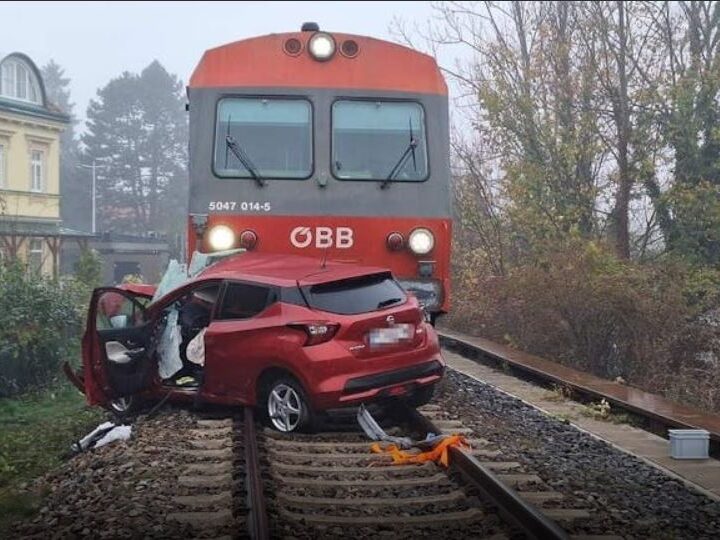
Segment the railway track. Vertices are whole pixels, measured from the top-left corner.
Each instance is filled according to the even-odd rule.
[[[190,429],[184,446],[175,457],[179,464],[177,483],[178,494],[172,499],[178,510],[167,518],[189,525],[192,532],[192,538],[250,538],[263,540],[269,538],[266,509],[259,464],[256,429],[252,408],[244,408],[242,415],[234,416],[200,418],[196,420],[194,429]]]
[[[198,418],[194,429],[188,430],[185,448],[181,449],[175,459],[180,462],[177,482],[178,494],[172,499],[179,511],[167,516],[171,519],[189,525],[196,538],[224,537],[231,535],[245,521],[235,514],[233,507],[233,474],[238,464],[234,461],[233,440],[236,420],[230,416],[222,418]]]
[[[445,469],[433,463],[394,465],[389,455],[370,453],[367,436],[352,424],[341,425],[336,431],[288,435],[257,427],[250,408],[245,408],[240,416],[198,419],[181,453],[178,492],[173,501],[179,510],[168,517],[190,526],[195,538],[376,538],[384,536],[399,538],[421,538],[451,535],[457,538],[570,538],[588,531],[582,524],[592,518],[588,511],[544,483],[537,475],[503,456],[502,451],[479,438],[459,419],[451,418],[436,405],[428,405],[417,411],[399,406],[382,423],[388,433],[422,438],[427,432],[465,435],[472,450],[450,449],[451,469]]]
[[[362,432],[354,431],[287,436],[265,429],[261,438],[268,469],[266,488],[271,516],[273,537],[313,538],[324,537],[371,538],[387,535],[403,538],[437,535],[439,531],[461,537],[487,538],[507,536],[508,531],[493,508],[465,492],[462,485],[433,463],[418,465],[393,465],[389,456],[369,453],[369,441]],[[400,425],[385,428],[392,433],[401,431]]]
[[[444,331],[438,331],[440,342],[443,347],[477,363],[501,368],[519,378],[530,381],[541,386],[560,388],[568,395],[579,401],[605,400],[615,408],[627,412],[642,422],[646,430],[667,438],[667,430],[671,428],[692,429],[703,429],[709,432],[711,456],[720,456],[720,420],[717,415],[690,407],[640,389],[604,379],[482,338]]]
[[[586,533],[583,522],[592,518],[588,511],[546,485],[540,478],[517,463],[503,460],[502,451],[490,447],[488,442],[477,438],[460,420],[448,418],[437,406],[428,405],[419,411],[397,409],[395,418],[384,426],[388,432],[424,436],[428,431],[464,434],[473,450],[452,449],[450,471],[430,462],[420,465],[392,465],[390,456],[370,453],[368,439],[358,429],[306,435],[285,435],[265,428],[257,433],[257,462],[244,460],[246,504],[241,507],[249,511],[236,533],[254,538],[375,538],[385,536],[400,538],[436,537],[440,535],[451,535],[458,538],[572,538]],[[244,447],[250,442],[251,433],[243,427]]]

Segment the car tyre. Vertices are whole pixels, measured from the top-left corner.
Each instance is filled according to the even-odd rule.
[[[280,377],[270,382],[266,387],[262,404],[263,415],[268,425],[277,431],[285,433],[308,432],[313,431],[316,417],[306,393],[299,382],[291,377]]]
[[[139,411],[141,404],[141,399],[134,395],[131,396],[119,397],[108,402],[107,407],[118,419],[123,420]]]
[[[432,385],[424,386],[414,391],[414,393],[406,398],[405,397],[405,401],[410,407],[417,408],[427,404],[431,401],[434,395],[435,388],[435,384],[430,384]]]

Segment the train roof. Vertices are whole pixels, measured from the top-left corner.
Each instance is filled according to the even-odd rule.
[[[191,76],[188,88],[228,88],[247,87],[266,88],[270,87],[325,88],[336,88],[358,90],[375,90],[447,95],[447,85],[434,58],[410,48],[394,43],[369,37],[342,33],[326,32],[333,36],[338,49],[332,58],[326,61],[316,61],[308,52],[308,42],[315,32],[302,32],[271,34],[238,41],[207,50]],[[342,44],[348,40],[354,40],[358,46],[357,54],[351,58],[341,54]],[[285,51],[285,43],[292,38],[300,41],[302,48],[298,54],[292,55]]]
[[[356,265],[330,261],[326,261],[324,265],[321,259],[293,255],[260,253],[256,252],[246,252],[217,261],[199,274],[195,280],[203,280],[216,278],[255,281],[278,286],[309,285],[324,283],[368,275],[389,272],[386,268]]]

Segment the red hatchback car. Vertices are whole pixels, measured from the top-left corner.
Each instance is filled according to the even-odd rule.
[[[318,412],[392,396],[401,397],[416,405],[428,402],[445,369],[436,332],[426,320],[416,298],[406,293],[386,269],[319,261],[311,258],[253,253],[244,253],[216,262],[179,287],[151,303],[151,290],[142,287],[100,288],[93,292],[83,343],[83,374],[67,373],[83,390],[89,403],[105,405],[120,414],[126,414],[143,398],[195,401],[221,404],[257,406],[272,427],[285,432],[310,429]]]

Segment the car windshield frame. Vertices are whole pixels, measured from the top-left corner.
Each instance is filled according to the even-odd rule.
[[[313,176],[315,168],[315,142],[314,107],[312,101],[305,96],[279,95],[242,95],[232,94],[220,96],[216,103],[212,158],[211,163],[214,176],[222,180],[259,180],[253,176],[255,172],[263,180],[290,180],[294,181],[307,180]],[[224,103],[235,101],[302,103],[307,109],[307,131],[308,143],[307,147],[308,169],[299,174],[298,171],[286,171],[286,174],[277,174],[280,169],[265,169],[259,156],[253,155],[254,149],[247,149],[245,138],[240,138],[237,123],[233,122],[235,128],[229,133],[235,144],[239,145],[246,157],[250,158],[256,170],[251,172],[244,163],[237,163],[237,168],[225,169],[220,161],[225,159],[226,152],[235,162],[239,161],[227,142],[227,129],[223,126],[224,118],[222,107]],[[277,145],[272,151],[277,154]]]
[[[410,99],[337,97],[332,103],[330,113],[330,137],[331,141],[330,160],[330,169],[334,178],[341,181],[382,182],[412,183],[425,182],[430,178],[431,171],[428,140],[427,117],[425,108],[420,101]],[[387,160],[386,167],[372,176],[344,175],[337,167],[339,161],[336,154],[338,148],[336,128],[337,124],[336,106],[348,103],[357,103],[389,105],[410,105],[416,107],[419,112],[420,120],[417,125],[409,123],[403,135],[402,142],[397,148],[387,154]],[[415,178],[402,178],[399,172],[413,166],[413,155],[409,156],[402,169],[394,172],[393,168],[398,164],[404,153],[412,152],[418,163],[423,165],[425,174]],[[411,144],[412,139],[417,143],[413,148]]]

